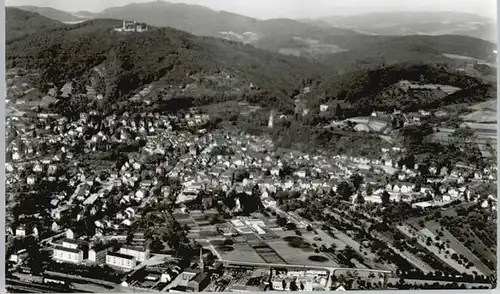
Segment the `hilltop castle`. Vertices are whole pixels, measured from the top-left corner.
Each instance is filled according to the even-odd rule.
[[[120,28],[115,28],[114,30],[118,32],[143,32],[148,30],[147,26],[145,24],[139,23],[135,21],[131,22],[127,22],[126,20],[123,20],[123,26]]]

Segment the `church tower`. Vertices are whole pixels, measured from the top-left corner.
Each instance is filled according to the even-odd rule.
[[[200,250],[200,268],[203,273],[205,268],[204,264],[203,257],[203,252],[201,247]]]

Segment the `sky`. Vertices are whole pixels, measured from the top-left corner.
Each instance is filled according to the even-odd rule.
[[[358,14],[382,11],[446,11],[469,12],[496,19],[496,0],[168,0],[171,2],[202,5],[217,10],[223,10],[262,19],[275,18],[309,18],[333,15]],[[109,7],[122,6],[135,2],[151,2],[155,0],[6,0],[6,6],[32,5],[36,6],[51,7],[62,10],[74,12],[84,10],[94,12],[99,12]]]

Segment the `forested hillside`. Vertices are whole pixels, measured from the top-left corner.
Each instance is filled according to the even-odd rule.
[[[61,85],[67,81],[74,79],[81,85],[89,83],[88,78],[95,66],[103,64],[109,69],[106,88],[106,97],[110,99],[124,98],[135,90],[144,85],[162,78],[174,85],[186,83],[190,75],[199,74],[211,74],[226,71],[235,76],[240,82],[240,86],[253,83],[258,90],[252,95],[262,95],[262,99],[287,99],[297,94],[301,88],[314,81],[320,83],[322,79],[335,76],[335,70],[312,63],[304,59],[283,56],[276,53],[256,49],[249,45],[207,37],[197,37],[184,32],[169,28],[155,29],[139,34],[122,34],[112,31],[113,26],[118,26],[120,22],[116,20],[104,20],[98,19],[75,25],[65,26],[51,30],[38,32],[10,43],[6,49],[7,67],[18,67],[40,70],[43,83],[51,82]]]
[[[63,25],[60,22],[40,15],[40,14],[33,12],[26,11],[19,9],[15,8],[7,7],[5,12],[6,12],[5,28],[6,34],[6,42],[26,36],[43,30],[55,28]]]
[[[387,65],[400,63],[413,62],[424,62],[430,64],[447,64],[452,66],[459,67],[465,65],[461,61],[445,57],[443,54],[453,54],[481,59],[487,61],[494,62],[496,56],[493,51],[497,48],[494,44],[483,40],[464,36],[447,35],[439,36],[365,36],[361,37],[353,36],[341,36],[331,37],[324,42],[336,45],[342,48],[350,48],[350,51],[323,56],[319,59],[324,63],[334,65],[347,70],[355,68],[364,69],[383,64]]]
[[[48,82],[59,87],[70,80],[74,81],[76,90],[84,93],[85,86],[91,84],[91,78],[96,76],[96,67],[102,68],[98,92],[104,94],[109,103],[129,98],[147,84],[160,80],[165,87],[185,88],[190,83],[194,88],[175,98],[194,98],[207,103],[228,99],[243,100],[287,112],[293,112],[295,99],[300,93],[300,98],[312,106],[334,100],[342,100],[349,108],[347,113],[354,115],[378,109],[388,109],[401,105],[411,108],[420,107],[438,107],[444,104],[466,101],[476,101],[489,98],[492,86],[455,70],[452,64],[436,49],[438,44],[442,50],[485,57],[489,44],[478,42],[477,51],[454,36],[443,36],[442,40],[429,37],[399,37],[391,44],[399,44],[400,49],[383,49],[391,46],[376,42],[375,46],[354,52],[340,53],[322,62],[289,56],[258,49],[250,45],[208,37],[199,37],[171,28],[152,28],[144,33],[119,33],[112,30],[121,25],[121,20],[97,19],[74,25],[51,24],[49,20],[33,13],[10,9],[13,13],[8,13],[6,59],[8,68],[15,67],[36,70],[41,73],[36,85],[44,92]],[[430,99],[409,95],[380,95],[387,88],[402,79],[418,81],[422,75],[427,83],[458,86],[462,91],[444,99]],[[44,29],[29,32],[22,38],[11,38],[19,34],[19,28],[28,27],[35,21],[41,22]],[[196,92],[196,87],[203,84],[204,93]],[[302,91],[309,86],[310,91]]]
[[[357,110],[368,113],[374,109],[381,109],[390,110],[396,107],[414,111],[422,108],[436,108],[447,104],[473,102],[483,101],[493,97],[493,86],[476,78],[468,76],[445,65],[415,64],[407,64],[404,63],[390,66],[385,66],[372,70],[362,70],[342,75],[340,81],[328,88],[326,101],[334,98],[348,102]],[[433,84],[454,86],[463,90],[457,92],[442,99],[438,96],[428,95],[422,97],[410,91],[403,94],[388,93],[384,91],[401,80],[413,81],[424,84]]]

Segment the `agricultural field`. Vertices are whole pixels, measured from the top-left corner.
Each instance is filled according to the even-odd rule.
[[[497,99],[493,99],[487,101],[475,104],[468,108],[473,112],[462,115],[461,118],[464,122],[469,123],[485,123],[496,124],[497,120]],[[470,127],[473,128],[475,127]]]
[[[435,235],[439,235],[438,231],[440,228],[443,234],[442,241],[446,241],[449,240],[450,248],[459,255],[463,255],[468,260],[473,263],[475,268],[485,275],[489,275],[493,272],[485,266],[472,252],[459,241],[447,230],[443,228],[437,223],[432,221],[426,223],[427,229]]]
[[[496,134],[497,126],[497,124],[495,123],[480,123],[466,122],[463,124],[469,128],[476,130],[479,134],[477,135],[483,135],[483,133],[485,134],[489,132],[492,134]]]

